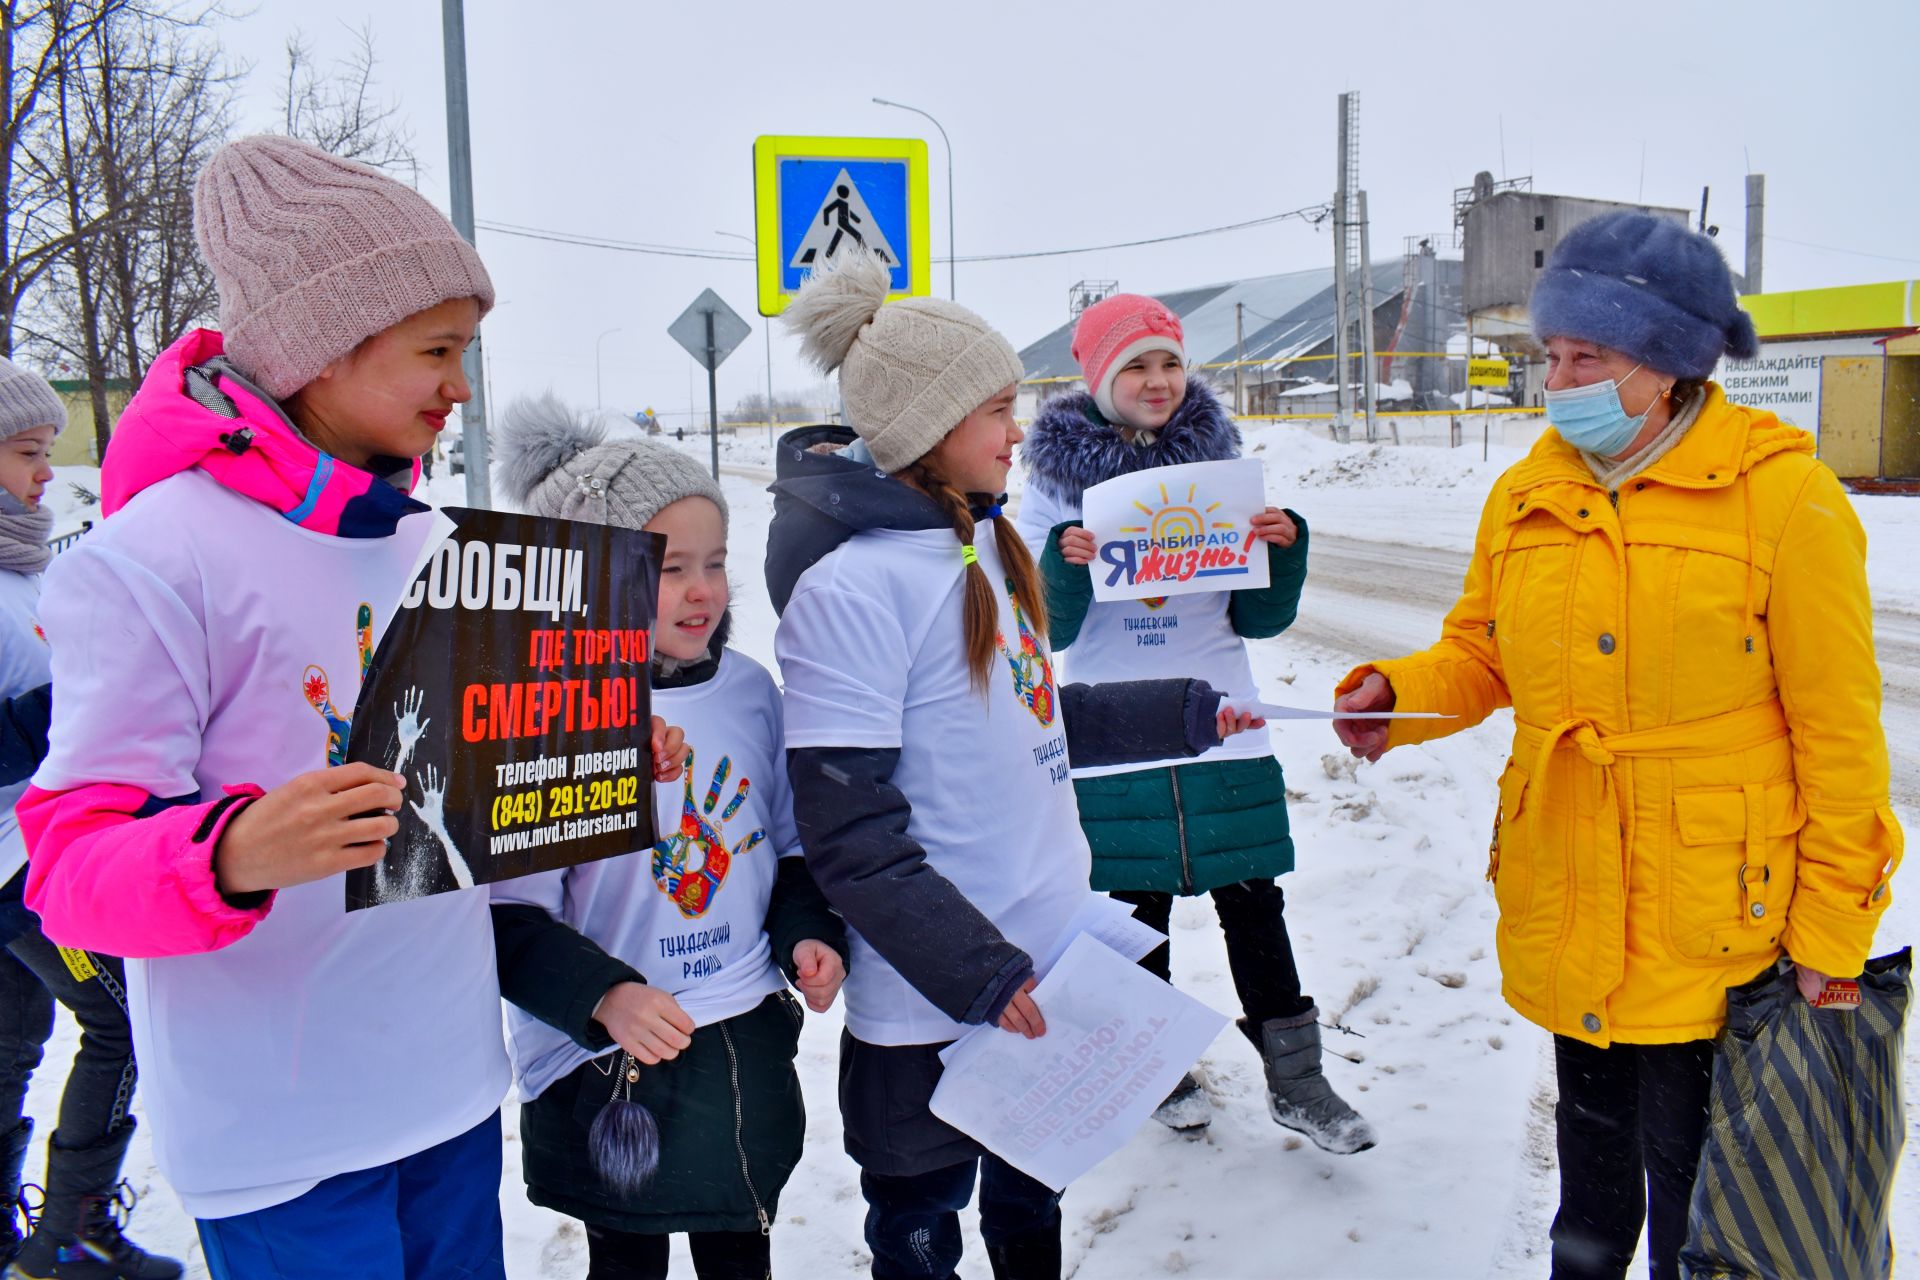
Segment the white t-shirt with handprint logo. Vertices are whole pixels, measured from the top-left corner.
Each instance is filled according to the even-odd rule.
[[[703,1027],[746,1012],[785,985],[764,928],[779,857],[799,855],[784,755],[781,697],[770,674],[750,657],[724,649],[716,675],[699,685],[653,690],[653,711],[684,730],[693,756],[681,783],[654,786],[660,841],[649,850],[493,884],[493,901],[537,905],[641,972],[649,984],[672,994],[695,1022]],[[511,1053],[521,1096],[529,1100],[594,1056],[564,1033],[509,1005],[507,1011]]]
[[[860,532],[801,575],[775,636],[786,691],[787,747],[898,749],[899,759],[890,781],[912,805],[907,833],[924,848],[927,864],[969,900],[1011,942],[1037,961],[1050,953],[1089,896],[1090,851],[1078,819],[1056,677],[1043,643],[1012,603],[991,530],[980,528],[975,551],[999,601],[998,653],[984,694],[970,682],[964,647],[961,551],[951,530]],[[868,940],[849,928],[850,958],[845,991],[847,1029],[863,1042],[885,1045],[940,1043],[965,1031],[908,982]]]

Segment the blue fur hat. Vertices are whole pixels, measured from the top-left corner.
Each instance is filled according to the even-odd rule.
[[[1690,230],[1682,223],[1637,211],[1604,214],[1581,223],[1560,241],[1534,288],[1529,305],[1534,335],[1541,343],[1554,336],[1580,339],[1617,350],[1656,371],[1682,378],[1708,378],[1723,354],[1746,360],[1758,354],[1758,340],[1751,318],[1738,306],[1730,272],[1713,239]]]

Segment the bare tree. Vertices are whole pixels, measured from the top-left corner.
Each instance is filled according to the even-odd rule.
[[[167,342],[213,310],[213,282],[191,243],[191,190],[200,165],[227,132],[233,75],[224,69],[206,28],[221,15],[217,9],[145,8],[119,3],[91,22],[48,81],[43,126],[27,150],[48,189],[59,194],[59,223],[68,241],[39,277],[32,307],[15,319],[19,335],[39,350],[85,369],[90,387],[98,445],[103,454],[109,433],[108,384],[116,377],[135,381]],[[55,39],[62,19],[90,13],[77,3],[55,18]]]
[[[317,64],[310,41],[297,30],[286,41],[287,60],[284,87],[284,125],[286,133],[311,143],[335,155],[417,180],[419,166],[411,133],[396,101],[377,96],[377,61],[371,25],[349,29],[354,47],[324,72]]]
[[[14,353],[16,318],[31,291],[73,246],[98,233],[106,218],[89,219],[76,226],[47,150],[57,82],[70,71],[91,31],[126,6],[126,0],[83,3],[78,0],[0,0],[0,86],[4,86],[4,114],[0,116],[0,356]]]

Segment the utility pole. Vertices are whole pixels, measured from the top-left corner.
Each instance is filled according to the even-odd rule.
[[[1349,284],[1347,276],[1349,195],[1347,187],[1349,139],[1348,95],[1339,95],[1337,142],[1337,177],[1334,203],[1335,292],[1336,296],[1335,369],[1334,383],[1336,388],[1334,438],[1343,444],[1350,439],[1351,415],[1348,386],[1350,360],[1348,300]]]
[[[464,27],[463,0],[442,0],[446,103],[452,221],[458,233],[475,244],[475,232]],[[477,330],[461,361],[471,397],[461,410],[463,459],[468,505],[483,510],[492,507],[482,340]]]
[[[1749,296],[1763,292],[1762,281],[1765,189],[1765,177],[1761,174],[1747,174],[1746,181],[1747,213],[1746,222],[1745,291]]]
[[[1236,416],[1245,414],[1244,383],[1244,367],[1245,357],[1243,324],[1244,314],[1244,303],[1236,302],[1236,361],[1234,369],[1234,411]]]
[[[1377,371],[1375,364],[1374,298],[1371,269],[1367,193],[1363,189],[1357,193],[1360,252],[1360,268],[1362,275],[1361,335],[1365,374],[1361,383],[1364,397],[1366,438],[1371,443],[1377,439],[1376,414]]]

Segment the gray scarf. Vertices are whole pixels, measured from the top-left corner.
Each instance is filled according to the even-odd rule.
[[[45,569],[53,553],[47,542],[53,526],[53,514],[44,508],[30,513],[0,513],[0,569],[23,574],[36,574]]]

